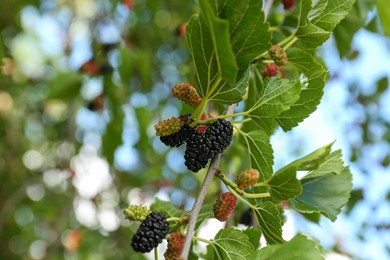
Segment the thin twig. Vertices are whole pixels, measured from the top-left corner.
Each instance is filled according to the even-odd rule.
[[[193,207],[190,214],[190,218],[186,234],[185,240],[180,258],[184,260],[188,258],[189,251],[191,246],[192,239],[194,232],[197,219],[202,205],[212,180],[218,168],[221,154],[219,154],[213,158],[211,162],[202,185],[201,189]],[[233,104],[228,107],[227,111],[227,115],[233,114],[237,104]]]

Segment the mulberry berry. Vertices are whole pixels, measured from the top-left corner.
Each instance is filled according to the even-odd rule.
[[[134,251],[143,253],[150,252],[154,248],[158,246],[166,236],[169,230],[169,223],[167,222],[166,218],[162,213],[156,212],[151,212],[147,217],[141,224],[137,231],[134,235],[132,239],[131,245]]]
[[[296,2],[296,0],[284,0],[282,1],[284,8],[284,10],[289,10],[293,7],[295,6]]]
[[[262,72],[262,76],[263,78],[267,77],[271,77],[276,76],[278,75],[278,71],[277,66],[273,63],[269,63],[271,64],[266,64],[263,69]]]
[[[160,136],[160,140],[166,145],[172,147],[178,147],[182,145],[195,130],[189,126],[185,125],[181,127],[181,128],[179,131],[173,134],[165,136]]]
[[[177,260],[181,257],[180,256],[184,243],[184,236],[179,232],[173,232],[175,233],[171,233],[169,237],[167,238],[168,246],[167,250],[164,254],[166,260]]]
[[[287,65],[288,60],[287,55],[284,49],[281,47],[277,45],[273,45],[269,51],[270,56],[277,66],[281,66],[282,67]]]
[[[218,119],[209,126],[206,131],[206,135],[207,139],[211,142],[212,146],[212,149],[216,155],[224,151],[230,144],[232,139],[233,129],[233,128],[230,122],[225,120],[226,119]]]
[[[194,87],[187,83],[180,83],[175,86],[172,90],[172,94],[180,100],[186,103],[195,108],[197,108],[201,102],[203,100],[202,99],[199,95]]]
[[[220,194],[215,203],[213,209],[215,218],[222,222],[227,220],[234,209],[236,205],[237,199],[233,194],[229,192],[225,192],[225,193]]]
[[[200,133],[195,131],[187,138],[187,145],[184,157],[185,159],[185,164],[190,171],[196,172],[205,167],[210,159],[213,158],[216,154],[212,149],[212,145],[210,141],[205,134]]]
[[[238,176],[236,182],[239,188],[241,189],[245,189],[254,185],[257,183],[260,175],[259,171],[255,169],[249,169],[242,171]]]

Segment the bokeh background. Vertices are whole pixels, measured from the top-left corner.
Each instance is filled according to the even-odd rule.
[[[136,254],[130,248],[131,237],[138,227],[123,220],[122,210],[130,204],[150,205],[154,198],[171,201],[175,206],[190,210],[205,173],[192,174],[185,169],[182,149],[167,149],[154,134],[154,124],[162,119],[190,112],[191,108],[171,97],[171,88],[179,82],[192,82],[193,72],[192,62],[186,44],[183,25],[198,9],[196,1],[168,0],[163,1],[151,0],[26,0],[22,1],[2,0],[0,4],[0,55],[1,59],[0,92],[0,259],[143,259],[152,256]],[[285,237],[289,238],[299,231],[307,233],[320,240],[329,258],[390,259],[390,94],[389,87],[390,35],[390,5],[384,0],[358,0],[351,13],[336,29],[334,36],[318,51],[329,68],[330,78],[321,104],[314,114],[289,133],[278,130],[272,138],[275,155],[275,170],[289,162],[335,140],[334,148],[342,148],[344,160],[350,165],[354,178],[354,188],[350,201],[335,223],[322,218],[319,225],[309,222],[293,212],[286,211]],[[280,1],[275,0],[270,15],[271,25],[275,25],[283,19],[285,13]],[[240,162],[245,154],[227,153],[224,160],[232,167]],[[212,199],[221,187],[215,182],[206,201]],[[204,236],[214,237],[212,233],[204,231]],[[238,207],[235,220],[242,214]]]

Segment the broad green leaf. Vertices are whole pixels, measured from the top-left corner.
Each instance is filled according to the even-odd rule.
[[[82,75],[78,73],[72,72],[66,72],[68,73],[63,73],[58,75],[49,83],[48,88],[49,93],[48,94],[48,99],[58,99],[67,100],[72,99],[79,95],[82,84]]]
[[[268,201],[258,206],[254,212],[258,221],[261,230],[268,244],[277,244],[285,242],[282,237],[282,224],[281,213],[278,209],[273,203]]]
[[[331,32],[341,20],[345,18],[355,2],[355,0],[331,0],[333,1],[328,1],[328,3],[326,7],[322,12],[321,14],[311,21],[313,24],[321,28],[326,31]]]
[[[306,0],[301,2],[300,9],[299,21],[297,29],[295,33],[296,36],[303,41],[304,45],[310,48],[315,48],[321,45],[326,41],[327,41],[330,36],[330,31],[326,31],[323,29],[311,23],[308,17],[312,8],[312,0]],[[317,12],[321,11],[322,6],[315,11]],[[317,13],[313,13],[310,15],[317,15]]]
[[[270,187],[270,191],[271,197],[277,200],[285,200],[293,198],[299,196],[302,192],[302,187],[299,180],[296,177],[296,168],[290,167],[282,171],[278,171],[277,173],[272,176],[268,183]]]
[[[312,3],[312,7],[310,11],[307,16],[307,17],[309,20],[310,21],[314,19],[320,15],[325,9],[327,5],[328,0],[313,0]]]
[[[245,111],[251,110],[260,97],[260,91],[264,89],[264,83],[260,72],[258,68],[254,68],[252,71],[253,75],[250,78],[247,96],[247,99],[245,103]],[[256,123],[252,120],[244,124],[243,129],[244,131],[257,130],[259,125],[267,134],[271,135],[277,126],[274,118],[268,118],[262,117],[264,118],[258,119]]]
[[[172,217],[182,217],[186,212],[182,210],[180,210],[176,207],[170,202],[168,201],[164,201],[157,198],[155,198],[154,202],[151,204],[150,209],[151,211],[156,212],[160,212],[164,214],[167,218]]]
[[[248,227],[247,229],[243,230],[243,233],[247,235],[249,239],[249,240],[252,244],[255,249],[259,247],[260,244],[261,232],[258,228]]]
[[[213,205],[211,204],[205,204],[207,205],[203,205],[200,210],[198,216],[195,227],[195,230],[197,230],[203,222],[206,219],[215,217],[214,216],[213,209]]]
[[[262,10],[262,1],[256,0],[221,0],[223,1],[212,0],[211,2],[219,17],[229,21],[230,29],[230,40],[236,59],[239,70],[238,75],[239,80],[247,70],[250,63],[257,57],[271,47],[271,35],[269,32],[269,25],[266,23],[264,14]]]
[[[345,19],[340,22],[333,31],[340,57],[345,57],[350,53],[352,40],[355,34],[359,29],[363,27],[366,21],[368,14],[375,6],[376,0],[357,0],[353,7]]]
[[[294,168],[297,170],[314,170],[318,168],[321,164],[325,162],[329,154],[330,154],[331,148],[334,142],[331,143],[320,148],[307,155],[292,162],[276,172],[275,174],[279,174],[277,173],[286,169],[290,168]]]
[[[341,174],[337,175],[333,173],[329,173],[324,175],[312,178],[306,178],[301,180],[303,191],[301,195],[291,200],[290,201],[290,205],[297,210],[304,213],[312,213],[316,212],[320,213],[332,221],[335,221],[342,208],[348,201],[352,188],[352,175],[346,166]]]
[[[254,250],[253,246],[249,240],[249,237],[240,230],[235,229],[231,228],[226,228],[220,230],[212,241],[212,245],[214,249],[214,259],[219,259],[223,260],[228,259],[243,259],[241,260],[249,259],[254,254]]]
[[[285,79],[273,77],[271,78],[266,78],[264,82],[264,88],[260,90],[259,97],[257,101],[249,111],[249,117],[260,126],[266,130],[270,130],[267,125],[271,125],[275,117],[279,116],[282,112],[287,110],[298,100],[301,87],[299,83]],[[255,75],[259,77],[261,75]]]
[[[309,239],[305,236],[301,234],[297,234],[296,236],[289,241],[281,245],[271,245],[257,250],[252,259],[273,260],[283,260],[287,259],[292,260],[320,260],[324,259],[320,249],[317,243]]]
[[[308,52],[298,49],[296,49],[288,54],[289,60],[289,64],[293,66],[301,76],[301,81],[302,87],[298,101],[293,104],[290,109],[282,113],[277,117],[277,121],[284,131],[290,130],[301,122],[316,110],[317,106],[320,102],[323,95],[323,89],[325,85],[327,77],[327,71],[324,66],[320,63]]]
[[[224,83],[222,84],[222,88],[218,92],[216,95],[212,96],[212,100],[216,102],[224,103],[228,100],[237,100],[237,101],[241,100],[242,96],[243,96],[248,85],[249,79],[249,68],[247,71],[236,84],[235,88],[231,89],[232,88],[225,88],[226,84]]]
[[[311,178],[322,176],[329,173],[340,174],[341,174],[344,168],[342,158],[342,154],[341,150],[336,150],[327,156],[326,160],[321,164],[318,168],[311,171],[305,176],[302,179]]]
[[[377,0],[377,4],[376,4],[378,12],[379,17],[385,33],[385,35],[390,36],[390,6],[388,0]]]
[[[211,8],[206,1],[202,1],[206,14],[194,15],[187,26],[186,30],[187,42],[195,64],[197,89],[200,96],[209,98],[220,91],[234,92],[232,102],[240,101],[243,91],[235,88],[235,82],[238,70],[233,52],[232,53],[229,37],[229,25],[227,21],[213,16]],[[225,83],[226,79],[229,84]],[[232,87],[228,86],[233,83]],[[210,18],[210,21],[205,20]],[[218,49],[220,45],[221,50]]]
[[[230,36],[229,29],[229,23],[227,20],[221,19],[217,17],[208,0],[199,0],[199,4],[201,9],[201,19],[204,18],[204,21],[210,31],[214,55],[215,55],[218,69],[218,72],[223,80],[229,85],[233,86],[236,82],[238,67],[235,60],[230,41],[229,40]]]
[[[200,1],[202,13],[198,16],[193,16],[187,27],[187,39],[188,45],[194,59],[196,70],[196,80],[198,91],[201,96],[218,102],[231,104],[240,101],[248,85],[249,65],[253,60],[268,49],[271,45],[270,41],[271,37],[269,30],[269,25],[265,21],[264,15],[261,9],[262,5],[261,1],[253,0],[226,0],[222,1],[210,1],[215,10],[211,10],[210,4],[206,1]],[[226,36],[226,25],[228,25],[228,30]],[[217,36],[212,34],[218,32]],[[233,66],[236,70],[234,73]]]
[[[259,170],[261,174],[260,175],[259,181],[263,181],[269,179],[272,174],[273,170],[273,151],[270,143],[270,139],[268,135],[264,131],[260,130],[255,130],[257,131],[252,131],[248,133],[241,131],[240,132],[245,140],[248,150],[251,161],[251,167]]]

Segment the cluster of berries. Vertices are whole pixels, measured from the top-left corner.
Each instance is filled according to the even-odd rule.
[[[279,69],[283,76],[284,70],[281,68],[287,65],[288,60],[287,55],[284,49],[281,47],[277,45],[273,45],[269,51],[268,50],[271,59],[272,59],[274,63],[268,63],[263,67],[262,74],[263,78],[277,76],[278,74]]]
[[[189,170],[196,172],[205,167],[209,161],[211,159],[218,154],[223,152],[230,144],[232,139],[233,128],[230,122],[223,119],[218,119],[209,125],[205,131],[198,131],[196,126],[193,128],[188,125],[192,122],[188,114],[178,118],[174,118],[161,122],[155,126],[157,135],[160,136],[160,140],[166,145],[172,147],[178,147],[186,143],[186,148],[184,157],[185,159],[185,164]]]

